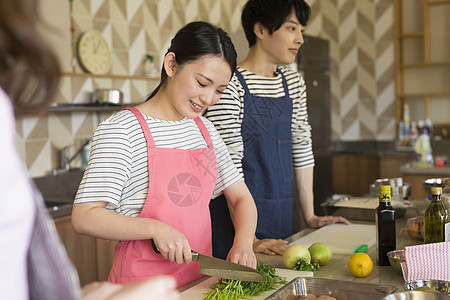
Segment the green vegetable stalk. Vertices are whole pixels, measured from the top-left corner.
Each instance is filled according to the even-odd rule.
[[[275,268],[262,263],[257,266],[257,270],[261,272],[266,278],[266,282],[255,282],[225,279],[221,279],[210,287],[211,289],[204,300],[227,300],[246,299],[250,297],[259,295],[266,291],[272,290],[277,285],[282,284],[286,284],[287,282],[286,278],[276,274]]]
[[[293,269],[295,270],[302,271],[315,271],[319,269],[320,267],[319,263],[317,262],[307,263],[307,262],[303,260],[299,260],[296,264]]]

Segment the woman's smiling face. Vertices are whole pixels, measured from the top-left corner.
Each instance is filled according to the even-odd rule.
[[[223,57],[208,55],[180,67],[176,65],[172,72],[168,72],[169,79],[167,83],[166,90],[170,95],[169,99],[171,108],[174,114],[178,114],[181,118],[185,117],[193,119],[199,115],[203,111],[210,106],[218,102],[223,92],[226,88],[229,82],[232,73],[229,65]]]

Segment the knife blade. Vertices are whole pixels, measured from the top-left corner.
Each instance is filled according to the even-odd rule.
[[[201,254],[195,251],[191,250],[192,255],[192,259],[199,262],[199,273],[206,275],[227,279],[246,281],[262,282],[266,281],[266,277],[262,273],[255,269],[242,265],[234,263],[217,258],[212,257]],[[151,240],[152,246],[156,253],[160,254],[153,240]]]
[[[264,275],[256,269],[217,258],[207,256],[191,250],[192,254],[193,260],[199,261],[199,273],[207,275],[221,278],[239,280],[244,281],[263,282],[267,280]]]

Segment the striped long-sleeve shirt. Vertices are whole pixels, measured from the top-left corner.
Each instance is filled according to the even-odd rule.
[[[81,182],[74,203],[81,203],[103,201],[108,203],[107,208],[113,209],[117,212],[129,216],[138,216],[145,202],[148,188],[148,172],[146,140],[138,121],[131,111],[120,111],[110,117],[99,125],[94,134],[88,166]],[[165,121],[144,115],[154,140],[156,147],[190,150],[200,148],[207,148],[207,144],[194,120],[186,118],[179,121]],[[223,141],[211,122],[205,118],[201,117],[207,129],[210,134],[217,161],[218,173],[218,181],[214,190],[214,195],[218,195],[225,189],[243,178],[234,165]]]
[[[206,116],[214,125],[222,137],[238,170],[243,174],[242,167],[242,161],[244,150],[243,139],[241,133],[241,127],[244,114],[244,97],[245,91],[235,74],[218,103],[207,109]],[[314,166],[314,159],[312,150],[311,129],[308,120],[306,93],[306,87],[303,79],[300,74],[280,65],[280,70],[284,75],[287,81],[290,96],[293,101],[292,128],[293,148],[293,165],[296,169]],[[260,76],[239,67],[237,68],[242,74],[248,86],[250,93],[254,95],[277,98],[285,95],[283,84],[281,75],[271,78]]]

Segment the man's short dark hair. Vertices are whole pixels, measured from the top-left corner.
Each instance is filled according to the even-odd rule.
[[[260,23],[269,30],[270,34],[279,29],[293,9],[301,25],[306,26],[308,20],[311,12],[310,6],[303,0],[249,0],[245,5],[242,12],[241,20],[244,31],[250,47],[256,43],[256,37],[254,33],[254,26],[256,23]]]

